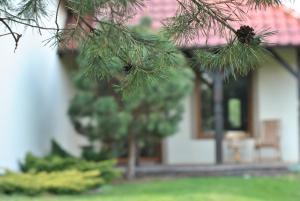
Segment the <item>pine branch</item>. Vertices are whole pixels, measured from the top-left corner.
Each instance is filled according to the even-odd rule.
[[[193,39],[201,35],[206,37],[211,34],[228,35],[228,45],[212,52],[202,51],[197,51],[197,57],[208,70],[217,68],[234,73],[245,73],[256,66],[259,61],[259,55],[264,55],[265,51],[261,46],[263,36],[255,32],[251,27],[242,26],[238,31],[231,25],[237,21],[242,21],[247,14],[247,9],[259,9],[281,4],[281,0],[178,0],[178,9],[176,15],[168,19],[165,24],[165,38],[155,36],[145,27],[127,27],[128,20],[134,15],[136,10],[144,7],[143,0],[64,0],[65,6],[72,17],[73,22],[64,27],[59,27],[58,18],[59,9],[63,7],[62,0],[58,0],[58,4],[54,14],[47,11],[48,0],[24,0],[20,5],[8,0],[0,0],[0,22],[9,31],[0,35],[0,37],[11,35],[17,47],[22,35],[15,32],[11,27],[12,23],[35,29],[47,31],[56,33],[46,42],[63,43],[67,44],[72,40],[79,44],[81,65],[85,68],[88,74],[94,77],[104,79],[111,78],[112,76],[119,77],[120,73],[125,75],[119,88],[128,92],[167,77],[166,73],[166,66],[175,66],[178,61],[178,51],[174,45],[170,45],[169,36],[179,42]],[[47,14],[54,16],[55,27],[41,26],[40,21],[46,19]]]
[[[13,38],[15,42],[15,50],[17,49],[19,41],[22,36],[22,35],[17,33],[13,31],[12,31],[11,27],[7,24],[3,18],[0,18],[0,22],[8,29],[10,34]],[[7,35],[6,33],[5,35]]]
[[[57,36],[58,34],[60,30],[60,28],[58,22],[58,15],[59,11],[62,1],[63,0],[59,0],[55,15],[55,23],[57,28],[56,33]]]

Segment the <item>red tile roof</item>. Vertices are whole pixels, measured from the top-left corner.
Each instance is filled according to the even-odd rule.
[[[248,25],[253,27],[257,30],[263,30],[267,29],[271,31],[276,31],[277,33],[275,35],[268,37],[267,42],[270,43],[270,46],[295,46],[300,45],[300,17],[296,15],[292,10],[290,10],[283,6],[279,7],[274,7],[262,10],[252,10],[248,11],[248,16],[245,21],[234,24],[233,26],[237,28],[242,25]],[[146,0],[145,6],[142,10],[137,13],[132,22],[135,23],[139,21],[143,16],[148,16],[152,18],[153,23],[152,25],[154,29],[159,29],[162,25],[163,20],[167,18],[175,15],[178,4],[176,0]],[[193,47],[194,46],[200,47],[207,46],[218,46],[226,44],[226,39],[222,37],[211,34],[206,41],[206,37],[200,36],[187,44],[183,44],[183,46]]]

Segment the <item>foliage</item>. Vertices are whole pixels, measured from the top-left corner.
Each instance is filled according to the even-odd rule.
[[[20,193],[30,195],[34,195],[42,193],[66,194],[81,193],[85,192],[89,190],[94,189],[98,187],[104,183],[100,176],[100,172],[96,170],[86,171],[85,172],[76,170],[65,170],[67,171],[51,172],[40,172],[36,173],[32,172],[26,173],[19,173],[7,172],[4,176],[0,176],[0,192],[8,194],[16,193]]]
[[[54,140],[52,140],[51,143],[51,150],[50,154],[54,156],[67,157],[71,157],[71,155],[66,151]]]
[[[204,0],[179,0],[179,7],[177,11],[176,15],[169,18],[166,23],[166,29],[169,34],[177,41],[189,41],[200,36],[217,35],[221,37],[227,36],[231,36],[234,38],[239,36],[238,31],[232,25],[237,22],[242,22],[247,14],[247,9],[264,9],[270,6],[280,5],[282,1],[278,0],[230,0],[226,1]],[[231,39],[228,41],[232,41]]]
[[[95,147],[92,145],[88,145],[83,147],[82,148],[82,153],[81,157],[88,161],[99,161],[108,160],[112,158],[114,158],[118,155],[117,152],[118,152],[116,148],[113,152],[111,149],[107,149],[95,150]]]
[[[59,145],[53,141],[52,144],[52,152],[54,149],[54,153],[51,154],[42,158],[37,157],[29,153],[26,156],[24,162],[20,164],[20,168],[25,173],[8,173],[4,176],[0,178],[0,192],[9,193],[21,193],[33,195],[45,192],[64,194],[77,193],[85,192],[101,185],[106,184],[119,177],[120,177],[120,172],[115,168],[116,160],[110,160],[97,162],[80,159],[69,156],[65,151],[61,149]],[[32,181],[38,181],[35,183]],[[72,177],[77,177],[73,179]]]
[[[147,66],[143,67],[144,71],[136,70],[134,65],[127,71],[132,71],[137,77],[132,77],[124,72],[123,64],[115,62],[110,67],[109,71],[113,74],[107,82],[99,80],[86,79],[82,79],[82,72],[78,72],[75,77],[75,84],[78,89],[77,94],[72,101],[69,111],[70,116],[78,132],[88,137],[91,141],[98,140],[102,142],[104,151],[106,145],[111,148],[125,142],[130,132],[138,139],[141,140],[148,138],[162,138],[174,133],[176,129],[176,124],[179,122],[182,110],[182,99],[191,91],[193,74],[186,66],[185,59],[172,44],[166,43],[160,47],[162,52],[169,51],[174,53],[173,58],[174,62],[169,64],[173,66],[164,66],[167,70],[166,75],[159,71],[160,76],[165,76],[162,81],[153,80],[151,84],[138,93],[124,97],[119,96],[113,86],[123,83],[122,77],[127,80],[130,79],[130,82],[145,82],[145,71],[152,68],[151,63]],[[154,36],[142,25],[133,28],[143,33],[145,38]],[[138,56],[136,59],[133,54],[132,61],[138,61]],[[80,58],[80,63],[85,64],[84,59]],[[122,69],[121,72],[113,69]],[[157,55],[161,57],[158,51]]]
[[[263,40],[262,36],[259,37],[257,36],[250,41],[251,45],[247,43],[243,43],[238,40],[232,41],[231,45],[208,50],[199,49],[194,52],[194,59],[197,63],[201,62],[201,71],[205,70],[222,71],[226,74],[235,76],[238,75],[245,75],[251,70],[255,69],[259,63],[260,63],[270,55],[270,54],[266,49],[262,47],[259,41]],[[263,35],[268,35],[273,33],[266,33]]]
[[[82,71],[78,71],[75,76],[75,84],[78,90],[76,95],[72,101],[69,110],[69,114],[76,130],[81,134],[88,137],[91,142],[101,142],[101,151],[107,153],[113,157],[121,156],[127,153],[129,148],[128,141],[130,137],[134,138],[135,143],[138,147],[148,140],[158,141],[163,138],[174,134],[177,128],[177,125],[181,118],[181,114],[183,110],[182,100],[190,91],[193,85],[193,72],[188,68],[184,56],[176,48],[172,43],[162,40],[163,36],[155,35],[149,31],[149,25],[143,21],[140,26],[130,27],[145,38],[146,40],[155,38],[158,41],[165,41],[158,44],[160,51],[151,56],[160,58],[164,56],[159,52],[169,52],[173,54],[172,59],[168,63],[169,66],[163,66],[164,70],[160,71],[152,65],[157,64],[149,58],[149,63],[144,63],[138,64],[140,55],[136,55],[136,49],[132,53],[131,63],[124,67],[124,63],[118,62],[118,58],[113,58],[107,71],[109,75],[105,81],[97,79],[82,79]],[[115,85],[129,89],[130,93],[123,97],[117,93],[120,88]],[[86,57],[79,57],[79,61],[84,70],[84,66],[89,63],[89,59],[85,60]],[[148,71],[155,74],[159,77],[155,79],[150,76],[146,76]],[[96,43],[89,45],[94,46],[94,51],[98,48]],[[147,50],[142,50],[143,53],[147,59]],[[142,65],[146,65],[141,68],[136,68],[136,65]],[[137,90],[139,85],[143,85],[142,90]],[[86,52],[82,54],[90,55],[90,53]],[[102,63],[95,62],[99,65]],[[151,85],[147,85],[150,81]]]
[[[102,174],[99,175],[103,182],[107,183],[120,176],[120,172],[115,169],[116,160],[103,161],[99,162],[87,161],[86,160],[69,157],[62,157],[54,155],[47,156],[43,158],[36,157],[29,153],[26,157],[24,161],[21,165],[21,170],[24,172],[57,172],[69,170],[76,170],[82,172],[97,171]]]
[[[247,15],[247,9],[263,9],[267,7],[281,4],[282,0],[232,0],[224,1],[204,0],[178,0],[178,9],[175,15],[166,20],[163,31],[166,37],[163,41],[154,37],[146,38],[135,30],[125,26],[135,14],[138,9],[143,9],[146,1],[140,0],[58,0],[57,8],[54,12],[47,9],[51,1],[45,0],[28,0],[22,1],[0,0],[0,25],[4,27],[7,32],[0,35],[5,36],[12,36],[17,46],[22,35],[16,32],[11,24],[16,24],[38,29],[38,31],[52,31],[55,44],[67,44],[71,41],[75,41],[80,47],[80,54],[85,63],[86,70],[88,74],[98,78],[104,78],[111,73],[112,62],[118,66],[123,65],[126,69],[130,69],[127,77],[123,77],[123,82],[119,85],[121,90],[131,92],[138,88],[146,86],[152,83],[154,79],[162,80],[161,74],[167,75],[168,71],[166,67],[172,66],[173,58],[175,53],[165,48],[160,48],[170,39],[177,41],[189,41],[197,37],[206,37],[211,34],[229,37],[227,46],[222,50],[222,54],[216,56],[202,51],[200,57],[204,57],[209,61],[217,60],[218,66],[212,67],[229,68],[229,73],[238,73],[246,71],[258,65],[257,59],[263,51],[257,47],[258,43],[246,42],[244,54],[235,55],[236,58],[247,55],[247,59],[243,60],[243,71],[236,67],[240,62],[230,59],[233,53],[240,53],[236,49],[242,46],[236,42],[240,39],[239,31],[232,27],[232,23],[243,20]],[[66,8],[69,14],[69,24],[65,27],[59,27],[57,20],[59,11],[62,7]],[[55,16],[55,27],[42,26],[49,16]],[[265,33],[260,34],[257,30],[253,31],[257,39],[261,39]],[[228,62],[233,62],[233,65],[228,65]],[[232,51],[228,54],[223,53],[227,51]]]
[[[117,88],[126,94],[135,92],[138,93],[156,82],[163,81],[168,75],[168,68],[178,65],[179,67],[183,63],[179,61],[181,54],[169,40],[161,35],[156,34],[150,31],[149,27],[151,22],[148,21],[151,19],[144,18],[139,26],[133,26],[126,28],[131,32],[130,36],[125,35],[120,36],[120,31],[117,27],[111,28],[110,38],[102,34],[89,38],[80,48],[79,63],[84,72],[90,77],[97,79],[106,80],[114,78],[117,76],[118,82],[113,83],[119,87]],[[125,76],[119,76],[119,74],[127,75]],[[117,54],[113,56],[115,51]]]

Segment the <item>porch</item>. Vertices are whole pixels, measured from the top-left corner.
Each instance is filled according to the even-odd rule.
[[[292,169],[296,169],[297,165],[293,164],[281,163],[245,163],[243,164],[232,164],[210,165],[143,165],[136,168],[138,178],[139,177],[167,177],[172,176],[172,177],[176,176],[180,177],[184,176],[188,176],[192,177],[197,176],[207,177],[216,176],[243,176],[247,177],[252,176],[266,176],[281,175],[290,173]]]
[[[246,136],[241,142],[241,162],[253,163],[271,161],[281,161],[285,163],[295,163],[299,161],[299,114],[298,110],[299,106],[299,85],[300,81],[297,76],[300,62],[299,48],[291,47],[275,47],[269,50],[275,55],[275,59],[269,59],[264,61],[260,68],[256,69],[248,79],[247,77],[231,82],[225,80],[222,74],[210,76],[202,73],[194,93],[185,101],[185,112],[179,127],[177,134],[165,140],[163,148],[163,163],[171,165],[190,164],[219,164],[232,162],[234,157],[233,151],[228,145],[227,132],[239,132]],[[272,150],[263,148],[262,155],[263,160],[258,160],[260,154],[257,146],[264,132],[264,125],[270,130],[265,135],[274,134],[272,138],[277,140]],[[265,139],[270,139],[270,137],[265,137]]]

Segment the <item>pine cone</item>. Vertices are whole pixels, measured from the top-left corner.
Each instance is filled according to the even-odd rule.
[[[134,66],[130,63],[129,63],[123,67],[124,70],[126,74],[129,74],[131,70],[133,67]]]
[[[252,42],[253,42],[255,35],[254,29],[252,27],[248,26],[241,26],[240,29],[237,30],[236,34],[238,38],[238,39],[241,43],[250,44]]]

